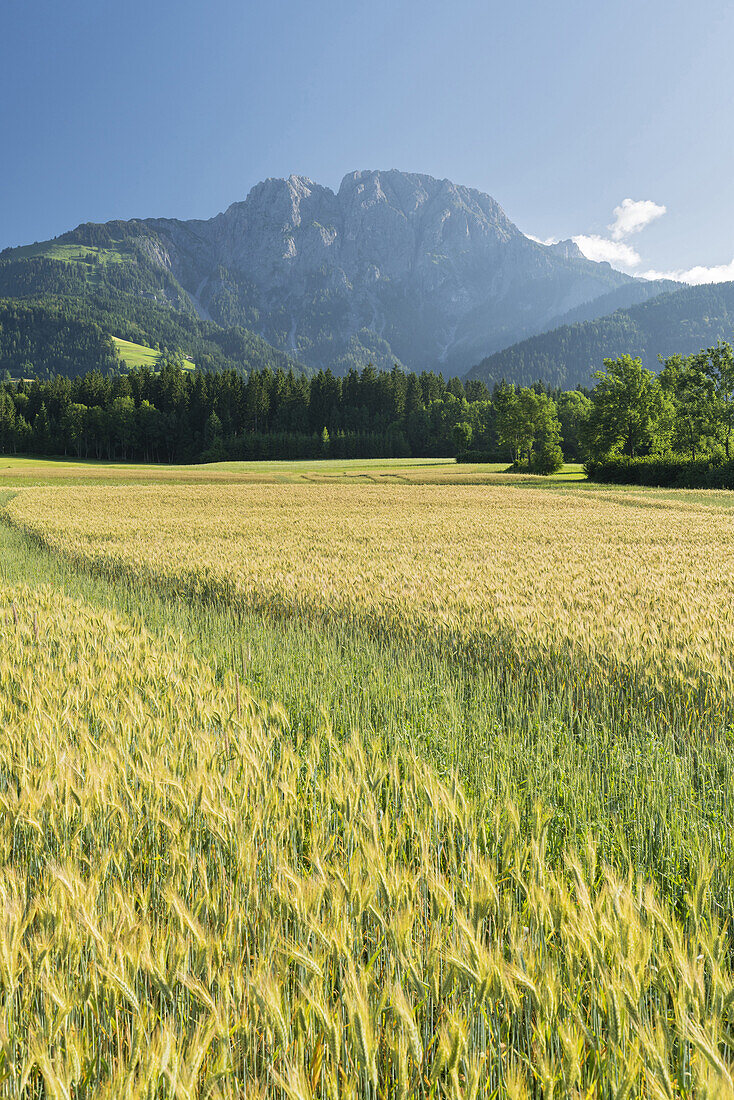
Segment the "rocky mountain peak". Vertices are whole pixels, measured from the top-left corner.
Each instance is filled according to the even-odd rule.
[[[517,339],[548,328],[557,317],[629,281],[629,277],[585,259],[571,240],[549,247],[533,243],[521,233],[494,198],[478,190],[424,174],[372,169],[347,173],[336,192],[303,175],[267,179],[253,187],[247,197],[208,222],[151,221],[166,264],[207,316],[232,321],[241,316],[269,341],[317,367],[369,361],[388,367],[395,357],[411,368],[437,367],[456,373]]]
[[[330,189],[316,183],[307,177],[293,174],[286,178],[271,177],[253,186],[244,201],[235,202],[219,217],[225,219],[239,216],[244,212],[255,211],[263,215],[268,221],[285,216],[292,225],[299,225],[301,221],[301,207],[314,200],[326,203],[334,199],[334,194]]]
[[[566,239],[547,246],[553,253],[566,259],[573,259],[584,260],[585,258],[578,245],[571,239]]]

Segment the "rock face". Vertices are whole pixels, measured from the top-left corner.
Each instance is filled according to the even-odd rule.
[[[490,196],[446,180],[395,171],[356,171],[345,176],[337,193],[301,176],[267,180],[253,187],[246,199],[207,221],[148,220],[150,260],[168,268],[190,295],[201,315],[222,323],[247,325],[277,347],[314,366],[330,366],[338,372],[371,361],[378,366],[390,366],[395,357],[412,369],[440,369],[449,374],[462,373],[485,356],[530,335],[549,329],[560,316],[633,280],[608,266],[586,260],[570,241],[548,247],[526,238]]]

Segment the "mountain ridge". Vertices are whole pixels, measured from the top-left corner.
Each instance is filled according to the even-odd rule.
[[[630,279],[605,265],[566,256],[529,240],[509,219],[497,201],[481,191],[419,173],[368,170],[347,173],[336,192],[302,175],[256,183],[244,200],[236,202],[212,219],[187,222],[169,219],[147,220],[147,224],[163,240],[169,267],[200,308],[220,320],[222,291],[229,300],[234,292],[242,310],[268,342],[315,365],[337,365],[348,339],[362,342],[369,331],[379,342],[368,349],[371,358],[376,350],[384,368],[395,358],[410,367],[440,367],[457,374],[470,365],[476,349],[506,346],[520,334],[545,328],[556,316]]]
[[[485,358],[464,375],[467,380],[478,379],[491,386],[503,380],[529,386],[540,380],[548,385],[564,388],[592,385],[593,372],[603,368],[603,359],[628,354],[641,357],[644,367],[659,370],[658,356],[666,357],[678,353],[686,355],[716,344],[718,340],[734,341],[734,282],[683,287],[592,320],[568,324],[530,338]]]
[[[80,225],[52,242],[56,251],[73,246],[100,250],[103,258],[125,253],[129,289],[176,309],[197,314],[203,322],[250,330],[277,350],[312,368],[330,367],[339,375],[369,363],[386,370],[396,362],[412,370],[435,369],[449,375],[461,375],[488,355],[556,326],[571,310],[585,310],[598,317],[593,303],[608,300],[612,306],[645,299],[661,290],[584,257],[572,240],[546,246],[525,236],[491,195],[446,179],[392,169],[347,172],[336,191],[304,176],[271,177],[254,185],[246,196],[210,219],[149,218]],[[107,261],[98,265],[86,291],[92,295],[95,284],[119,284],[124,270]],[[18,249],[1,254],[11,261],[25,251]]]

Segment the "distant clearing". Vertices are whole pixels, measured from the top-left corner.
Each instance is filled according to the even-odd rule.
[[[113,336],[112,339],[116,347],[121,360],[125,362],[128,367],[147,367],[152,370],[157,370],[159,365],[159,351],[149,347]],[[183,370],[192,370],[196,367],[192,362],[184,361],[181,365]]]
[[[122,251],[110,248],[99,248],[77,243],[54,241],[45,241],[26,246],[13,250],[13,259],[24,259],[47,258],[65,262],[81,262],[86,263],[99,262],[103,264],[122,262],[125,258]]]
[[[148,367],[156,370],[160,354],[158,350],[113,336],[112,338],[120,358],[130,367]]]

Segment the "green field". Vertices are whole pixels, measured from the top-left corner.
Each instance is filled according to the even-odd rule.
[[[152,370],[157,368],[160,354],[158,350],[113,336],[112,339],[121,360],[129,367],[147,367]]]
[[[26,259],[47,258],[65,262],[85,263],[96,262],[104,264],[123,262],[127,258],[123,251],[112,248],[99,248],[76,243],[69,243],[53,240],[15,248],[12,252],[13,259]]]

